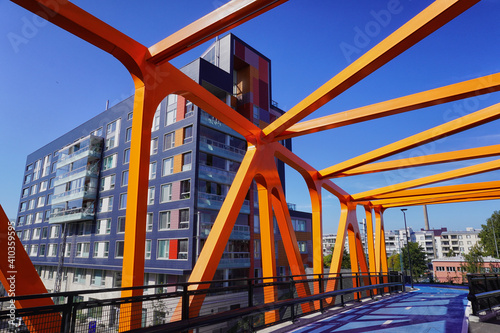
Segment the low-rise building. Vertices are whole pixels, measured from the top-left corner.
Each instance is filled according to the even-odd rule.
[[[457,256],[455,257],[448,257],[436,259],[432,260],[434,279],[439,282],[444,283],[456,283],[458,284],[467,283],[466,278],[466,273],[462,267],[465,265],[465,260],[463,256]],[[482,264],[482,270],[486,273],[493,272],[497,273],[500,272],[500,260],[492,257],[483,257],[484,261]]]

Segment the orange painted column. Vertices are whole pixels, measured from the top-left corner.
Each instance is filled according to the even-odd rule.
[[[313,253],[313,268],[314,278],[317,279],[323,277],[324,271],[323,254],[322,233],[322,190],[320,182],[314,182],[315,187],[309,186],[309,191],[311,199],[312,209],[312,231]],[[319,294],[324,288],[324,284],[320,287],[319,282],[314,282],[314,294]],[[319,308],[320,304],[317,300],[315,303],[315,308]]]
[[[368,205],[364,205],[366,219],[367,241],[368,257],[369,263],[369,267],[368,272],[373,275],[371,278],[371,284],[377,284],[377,278],[375,275],[376,271],[375,256],[374,236],[373,227],[373,221],[372,208]],[[373,291],[376,295],[377,290]]]
[[[374,210],[376,222],[375,241],[375,246],[376,268],[377,272],[387,273],[388,271],[387,257],[385,243],[385,235],[383,219],[383,213],[384,209],[379,206],[375,206]],[[389,279],[385,278],[379,283],[385,283]],[[386,293],[389,289],[385,289]]]
[[[0,281],[3,285],[9,297],[39,294],[46,294],[47,291],[15,231],[4,211],[0,205]],[[60,332],[61,318],[60,314],[52,313],[53,314],[38,315],[36,317],[24,317],[23,320],[31,332],[45,332],[49,326],[51,331]],[[52,298],[47,298],[33,299],[17,301],[8,305],[9,311],[13,305],[18,309],[54,305]]]
[[[261,233],[261,251],[263,275],[263,283],[269,283],[276,282],[275,279],[270,278],[266,279],[266,277],[273,277],[277,276],[276,267],[273,213],[271,199],[267,188],[262,183],[263,181],[257,180],[258,195],[259,203],[260,235]],[[271,303],[277,301],[277,287],[274,285],[264,287],[264,299],[265,303]],[[265,323],[270,324],[279,320],[279,314],[278,310],[265,312]]]

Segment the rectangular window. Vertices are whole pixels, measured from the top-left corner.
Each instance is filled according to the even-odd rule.
[[[160,125],[160,106],[162,105],[159,105],[154,115],[153,123],[152,125],[152,129],[151,131],[153,132],[158,130]]]
[[[119,140],[119,135],[120,121],[119,119],[117,120],[112,122],[107,125],[106,132],[105,146],[105,150],[111,149],[117,146],[118,146]]]
[[[116,232],[119,233],[124,233],[125,231],[125,223],[126,219],[123,215],[123,217],[118,217],[117,230]]]
[[[22,236],[22,240],[30,240],[30,234],[31,230],[30,229],[26,229],[25,231],[24,229]]]
[[[149,166],[149,180],[155,179],[156,177],[157,167],[157,163],[155,162],[151,162]]]
[[[183,129],[183,142],[184,144],[192,142],[193,136],[193,126],[191,125],[192,126],[188,126],[184,128]]]
[[[154,155],[158,153],[158,138],[153,138],[152,140],[151,138],[150,155]]]
[[[22,190],[22,195],[21,197],[23,198],[28,196],[29,194],[29,187],[25,188]]]
[[[164,150],[165,150],[176,147],[175,146],[175,132],[171,132],[164,135]]]
[[[132,129],[131,127],[130,127],[126,129],[125,138],[125,142],[129,142],[131,141]]]
[[[103,128],[101,127],[91,132],[90,134],[96,136],[102,137],[103,135]]]
[[[29,184],[27,183],[31,182],[32,176],[32,174],[29,174],[24,177],[24,181],[23,184]]]
[[[174,165],[173,161],[173,157],[171,157],[163,159],[162,172],[162,176],[166,176],[172,174],[173,174],[173,165]]]
[[[17,221],[17,225],[15,226],[20,227],[24,225],[26,220],[26,216],[19,216]]]
[[[152,205],[154,204],[155,194],[155,187],[153,186],[154,187],[149,187],[148,192],[148,205]]]
[[[27,202],[21,202],[19,212],[23,212],[26,211],[27,206]]]
[[[40,183],[40,187],[39,192],[43,192],[43,191],[47,190],[48,185],[48,181],[46,180]]]
[[[46,239],[48,235],[48,227],[43,227],[42,230],[41,237],[42,239]]]
[[[105,197],[100,199],[99,202],[99,212],[107,212],[112,211],[113,207],[113,196],[108,196],[110,197]]]
[[[122,177],[121,184],[122,188],[123,186],[127,186],[128,184],[129,170],[126,170],[122,172]]]
[[[146,240],[145,247],[145,259],[151,259],[151,251],[152,241],[150,240]]]
[[[119,208],[120,209],[126,209],[127,201],[127,193],[122,193],[121,195],[120,193]]]
[[[188,180],[182,180],[180,183],[180,191],[181,191],[180,195],[180,199],[188,199],[190,198],[190,194],[191,186],[190,179],[186,179]]]
[[[254,242],[254,258],[256,259],[260,259],[261,255],[260,239],[255,239]]]
[[[60,226],[58,225],[54,225],[56,226],[51,226],[50,229],[50,237],[51,239],[56,238],[60,237],[59,236],[59,234]]]
[[[35,162],[35,164],[33,174],[33,180],[37,180],[39,178],[41,169],[41,160],[39,160]]]
[[[94,246],[93,257],[96,258],[107,258],[109,253],[109,242],[105,241],[107,242],[94,242]]]
[[[178,240],[178,248],[177,259],[187,260],[188,258],[188,240],[186,239],[181,239],[183,240]]]
[[[76,246],[76,257],[84,258],[88,258],[89,257],[90,249],[90,243],[86,242],[84,243],[77,243]]]
[[[40,247],[39,256],[45,256],[46,254],[46,246],[45,244],[41,244]]]
[[[298,241],[298,246],[300,254],[301,253],[307,253],[307,243],[304,241]]]
[[[33,228],[33,232],[32,239],[34,240],[38,240],[40,237],[41,232],[41,228],[35,228],[34,230]]]
[[[111,228],[111,219],[109,218],[107,219],[103,219],[97,220],[96,234],[100,235],[109,234],[110,234]]]
[[[65,251],[64,256],[66,257],[70,257],[71,255],[72,244],[70,243],[66,243]]]
[[[127,117],[127,121],[128,119],[129,121],[133,119],[133,112],[129,112],[131,113],[128,113]]]
[[[147,213],[146,227],[146,231],[148,232],[151,232],[153,229],[153,213]]]
[[[116,241],[115,248],[115,258],[123,258],[124,248],[124,241]]]
[[[114,272],[113,287],[121,287],[122,277],[122,273],[120,272]]]
[[[38,185],[39,184],[35,184],[31,186],[31,192],[30,190],[31,195],[33,195],[37,193]]]
[[[186,99],[185,111],[184,118],[187,118],[193,115],[194,115],[194,105],[191,101],[187,100]]]
[[[168,202],[172,200],[172,184],[170,183],[168,184],[161,185],[160,202],[161,203]]]
[[[82,268],[76,268],[75,271],[73,278],[73,282],[76,283],[81,284],[85,284],[86,282],[86,269]]]
[[[57,255],[58,244],[49,244],[48,252],[47,256],[50,257],[56,257]]]
[[[190,218],[189,209],[180,209],[179,212],[179,229],[185,229],[189,228],[189,224]]]
[[[38,223],[42,223],[43,221],[43,212],[37,212],[35,215],[35,219],[34,223],[36,224]]]
[[[114,174],[112,175],[106,176],[101,178],[101,182],[100,191],[106,191],[111,190],[115,188],[115,183],[116,175]]]
[[[187,171],[191,170],[192,156],[192,152],[188,152],[183,154],[182,155],[182,171]]]
[[[26,225],[31,225],[32,223],[33,218],[33,214],[29,214],[27,215],[26,216]]]
[[[158,245],[157,258],[160,259],[168,259],[169,257],[169,240],[158,240]]]
[[[31,210],[35,208],[35,199],[31,199],[30,201],[29,199],[28,206],[28,210]]]
[[[38,254],[38,246],[37,244],[33,244],[31,247],[30,251],[29,256],[37,256]]]
[[[113,155],[108,156],[103,159],[103,171],[109,170],[116,167],[117,157],[116,159],[117,154],[113,154]]]
[[[43,177],[48,176],[50,172],[51,160],[51,156],[50,154],[46,156],[45,156],[43,161],[42,176]]]
[[[54,188],[54,184],[55,176],[53,179],[52,177],[49,181],[49,189],[50,189]]]
[[[91,284],[97,286],[105,286],[106,275],[106,271],[105,270],[97,269],[93,271],[91,283]]]
[[[171,212],[169,211],[164,211],[159,213],[159,227],[158,225],[159,230],[169,230],[170,228],[171,216]]]
[[[177,109],[175,104],[172,104],[167,106],[166,116],[166,120],[165,125],[166,126],[170,125],[176,122],[176,117]]]
[[[125,149],[124,151],[123,164],[128,164],[130,161],[130,149]]]

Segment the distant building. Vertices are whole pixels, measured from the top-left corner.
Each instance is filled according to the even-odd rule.
[[[427,230],[423,229],[414,233],[414,238],[417,243],[423,248],[426,254],[427,259],[430,260],[440,257],[438,255],[439,248],[438,250],[438,240],[441,237],[442,233],[447,231],[447,228],[443,228],[439,229],[431,229]]]
[[[457,255],[461,255],[468,254],[472,247],[478,243],[480,239],[479,234],[480,230],[469,227],[464,231],[449,231],[443,232],[437,240],[437,258],[441,258],[446,256],[451,250]]]
[[[323,255],[327,255],[332,254],[335,245],[337,234],[324,234],[322,240]],[[367,240],[366,219],[362,219],[364,220],[358,222],[359,229],[360,231],[360,235],[364,250],[365,254],[368,253]],[[347,252],[349,252],[349,246],[348,237],[346,236],[344,247]]]
[[[451,282],[459,284],[467,283],[466,278],[465,280],[466,272],[462,271],[462,267],[465,263],[464,256],[453,257],[436,259],[432,260],[433,272],[435,280],[443,283],[447,282]],[[482,266],[485,273],[493,272],[497,273],[500,272],[500,259],[489,257],[485,257]]]

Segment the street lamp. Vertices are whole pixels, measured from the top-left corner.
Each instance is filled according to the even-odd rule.
[[[403,212],[405,228],[407,243],[407,250],[409,262],[410,275],[411,285],[412,290],[414,288],[413,283],[412,270],[412,266],[410,254],[409,244],[408,231],[407,227],[405,211],[407,211],[407,209],[401,209],[402,213]]]

